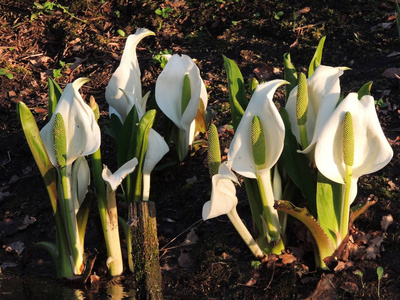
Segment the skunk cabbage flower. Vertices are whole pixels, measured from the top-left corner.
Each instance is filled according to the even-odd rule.
[[[273,80],[257,86],[238,126],[234,137],[228,151],[228,160],[232,162],[232,169],[243,176],[249,178],[256,178],[259,187],[263,210],[260,214],[263,218],[266,224],[269,237],[275,242],[281,241],[280,236],[280,225],[277,211],[273,208],[274,204],[274,196],[271,183],[271,169],[277,162],[282,152],[284,144],[285,129],[283,121],[273,101],[273,96],[277,88],[287,82],[283,80]],[[278,252],[282,249],[276,249]]]
[[[61,115],[64,122],[66,142],[66,158],[65,165],[71,165],[78,157],[88,155],[93,153],[100,147],[101,137],[101,133],[92,110],[84,101],[78,90],[84,84],[90,80],[86,78],[80,78],[66,86],[60,98],[50,121],[41,129],[40,134],[51,162],[54,166],[58,165],[56,154],[54,149],[53,130],[57,114]]]
[[[157,79],[155,90],[155,96],[157,104],[166,116],[175,123],[181,132],[179,153],[181,160],[186,156],[188,148],[191,144],[193,140],[195,131],[194,120],[198,112],[201,100],[204,110],[207,106],[207,94],[206,89],[198,68],[190,57],[186,55],[179,56],[175,54],[171,56],[167,64]]]
[[[202,216],[204,221],[206,220],[220,216],[228,213],[237,206],[238,202],[236,195],[236,189],[234,183],[239,184],[237,178],[230,168],[229,164],[226,162],[221,164],[219,168],[218,173],[212,177],[212,187],[211,200],[206,202],[203,207]]]
[[[212,177],[212,185],[211,200],[206,202],[203,206],[202,216],[204,221],[213,218],[226,214],[238,232],[249,248],[256,257],[263,257],[264,255],[258,244],[255,241],[248,230],[245,226],[237,213],[236,208],[238,201],[236,194],[236,189],[234,183],[239,183],[234,173],[231,171],[229,162],[225,162],[220,165],[219,169],[219,173]]]
[[[307,79],[308,101],[306,128],[308,143],[308,147],[303,149],[302,153],[310,153],[314,148],[319,135],[322,128],[333,112],[339,100],[340,94],[340,83],[339,78],[343,73],[346,68],[338,68],[321,65],[315,69],[314,74]],[[289,119],[291,123],[292,132],[295,136],[299,144],[303,144],[301,142],[300,132],[296,112],[296,105],[298,89],[297,85],[290,93],[285,107],[289,115]]]
[[[375,109],[373,97],[368,95],[364,96],[359,101],[357,93],[350,93],[338,106],[331,117],[325,125],[321,132],[315,148],[315,160],[317,168],[324,176],[333,181],[341,184],[345,184],[346,175],[346,165],[351,167],[351,189],[349,199],[349,205],[352,203],[357,193],[357,181],[360,176],[378,171],[388,164],[393,156],[393,151],[385,137],[379,122]],[[352,127],[353,141],[349,140],[343,132],[346,125],[345,118],[346,114],[351,113],[352,124],[348,127]],[[351,150],[346,151],[347,147]]]
[[[232,162],[232,169],[241,175],[250,178],[257,178],[256,173],[270,170],[277,162],[283,149],[285,132],[284,124],[276,107],[273,101],[273,96],[277,88],[287,82],[283,80],[274,80],[258,85],[256,88],[239,125],[229,148],[228,156],[228,160]],[[262,168],[257,165],[253,156],[252,141],[252,121],[254,116],[258,116],[262,126],[265,136],[263,148],[265,149],[261,155],[264,161]]]
[[[130,102],[123,96],[123,92],[119,89],[123,89],[133,94],[135,99],[141,104],[142,98],[141,74],[136,53],[136,48],[139,42],[145,37],[151,35],[155,35],[155,33],[145,28],[138,28],[135,33],[128,36],[122,56],[120,64],[112,76],[106,88],[105,96],[107,101],[110,106],[110,113],[116,112],[123,122],[129,112],[134,105],[134,102]]]

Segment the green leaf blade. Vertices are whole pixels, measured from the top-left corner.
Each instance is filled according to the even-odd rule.
[[[56,183],[56,179],[57,175],[55,169],[51,163],[41,138],[40,133],[34,118],[28,107],[22,102],[17,103],[17,113],[19,118],[27,141],[30,149],[41,174],[45,183],[50,199],[52,206],[54,214],[57,209],[57,201],[58,197]]]

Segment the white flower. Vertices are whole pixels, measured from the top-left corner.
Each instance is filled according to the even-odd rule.
[[[138,28],[135,33],[128,36],[122,56],[120,64],[112,76],[106,88],[106,92],[105,94],[106,100],[110,106],[110,114],[115,111],[123,122],[134,105],[134,102],[129,102],[123,95],[122,89],[133,94],[134,98],[140,103],[142,102],[141,74],[136,53],[136,48],[139,42],[145,37],[151,35],[155,35],[155,33],[145,28]],[[144,105],[147,99],[147,97],[144,101]]]
[[[92,154],[100,147],[101,137],[101,133],[92,110],[84,101],[78,90],[81,86],[90,79],[84,78],[80,78],[66,86],[59,100],[51,119],[41,130],[40,134],[51,162],[54,166],[58,165],[54,148],[53,131],[56,115],[60,113],[64,121],[66,140],[66,165],[71,165],[78,157]]]
[[[316,142],[323,127],[335,109],[340,97],[340,83],[339,78],[343,73],[346,68],[338,68],[321,65],[315,69],[314,74],[307,79],[308,99],[307,121],[306,126],[308,141],[308,147],[301,152],[304,153],[310,153],[314,148]],[[301,144],[301,140],[299,130],[299,126],[297,123],[296,110],[296,106],[298,86],[296,86],[289,95],[285,109],[287,110],[291,124],[292,133],[294,134],[299,144]]]

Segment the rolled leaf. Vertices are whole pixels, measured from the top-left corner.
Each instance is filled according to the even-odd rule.
[[[57,207],[57,202],[58,196],[57,191],[56,180],[57,176],[56,171],[51,162],[45,148],[42,140],[40,136],[40,133],[34,118],[28,107],[22,102],[17,103],[17,113],[21,123],[24,133],[32,154],[38,167],[46,186],[47,191],[51,202],[54,214],[56,213]]]

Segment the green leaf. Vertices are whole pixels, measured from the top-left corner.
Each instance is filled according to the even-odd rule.
[[[298,84],[297,73],[295,68],[291,61],[290,54],[291,53],[285,53],[283,57],[284,59],[284,79],[290,83],[285,85],[286,93],[286,101],[288,98],[290,93],[297,84]]]
[[[125,33],[122,29],[118,29],[117,32],[121,37],[125,37],[126,34]]]
[[[307,201],[309,205],[311,213],[315,216],[317,216],[316,200],[315,195],[316,195],[315,180],[309,170],[309,159],[303,154],[297,152],[298,148],[298,144],[296,139],[291,130],[291,125],[287,111],[283,108],[281,108],[280,113],[285,125],[285,134],[284,147],[280,159],[287,171],[289,176],[295,184],[301,191],[303,196]]]
[[[377,269],[378,280],[381,280],[382,276],[383,276],[384,270],[380,265]]]
[[[133,154],[136,147],[136,141],[135,137],[137,132],[138,125],[140,121],[135,105],[130,111],[121,127],[120,132],[118,139],[118,167],[122,166],[126,162],[134,157]]]
[[[28,107],[22,102],[17,103],[17,113],[19,118],[27,141],[33,156],[41,174],[45,183],[50,199],[52,206],[54,214],[57,209],[57,200],[58,198],[56,182],[57,175],[55,169],[51,163],[41,138],[40,133],[34,118]]]
[[[111,127],[107,127],[105,131],[105,133],[112,137],[113,138],[117,141],[118,141],[120,134],[120,133],[122,129],[122,125],[121,121],[115,114],[111,114],[110,121]]]
[[[296,218],[304,224],[310,231],[314,238],[317,245],[318,250],[319,254],[319,261],[316,262],[320,264],[320,268],[326,268],[325,264],[323,261],[323,259],[330,256],[334,253],[335,249],[331,241],[326,234],[326,233],[317,221],[309,212],[306,208],[299,208],[294,205],[288,201],[280,200],[275,202],[274,209],[284,212]]]
[[[248,103],[247,97],[246,96],[245,87],[242,75],[236,63],[232,60],[224,56],[223,56],[225,68],[226,69],[228,85],[229,92],[230,106],[234,131],[237,128],[243,115]]]
[[[308,78],[311,77],[317,67],[321,64],[323,49],[326,36],[325,36],[320,39],[320,40],[314,55],[310,63],[308,70]]]
[[[252,77],[249,82],[250,91],[250,95],[254,95],[253,94],[256,88],[259,84],[258,80],[256,78]]]
[[[371,81],[365,84],[359,89],[358,94],[358,99],[360,100],[363,96],[368,95],[370,95],[370,93],[372,85],[373,82]]]
[[[49,120],[51,118],[53,113],[60,98],[62,94],[62,90],[61,88],[53,78],[49,77],[48,78],[48,88],[49,90],[48,95],[49,99],[48,104],[48,116]]]
[[[149,131],[153,125],[156,114],[156,110],[148,110],[140,121],[136,108],[134,106],[129,113],[122,126],[121,133],[118,140],[118,163],[119,167],[129,160],[135,157],[138,159],[138,165],[135,169],[135,171],[127,176],[123,182],[123,187],[127,202],[129,202],[141,200],[142,192],[142,173],[145,156],[148,144],[148,135]]]
[[[338,183],[332,181],[327,178],[318,172],[317,181],[317,189],[316,200],[318,215],[318,220],[322,228],[334,245],[337,245],[337,234],[339,234],[339,228],[341,211],[342,193],[342,185]]]

